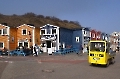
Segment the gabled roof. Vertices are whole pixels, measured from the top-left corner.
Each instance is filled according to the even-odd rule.
[[[53,27],[56,28],[64,28],[72,30],[76,30],[81,29],[83,28],[78,26],[79,27],[71,27],[73,28],[66,26],[58,26],[50,24],[47,24],[39,28],[43,28],[47,26],[49,27],[49,25],[52,29]]]
[[[24,24],[17,27],[18,28],[19,28],[23,26],[27,26],[33,28],[35,28],[35,26],[33,26],[26,24]]]
[[[47,24],[45,25],[39,28],[42,28],[40,29],[47,28],[58,28],[60,27],[49,24]]]
[[[8,27],[10,27],[6,25],[0,24],[0,26]]]

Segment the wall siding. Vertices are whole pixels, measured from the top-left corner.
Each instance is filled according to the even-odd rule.
[[[73,43],[73,48],[75,48],[79,49],[80,47],[81,44],[82,46],[82,38],[83,40],[82,35],[82,30],[75,30],[77,31],[73,31],[73,39],[72,37]],[[79,37],[80,38],[78,43],[77,41],[76,43],[76,37]]]
[[[72,38],[73,34],[73,31],[68,29],[62,28],[60,28],[60,43],[65,43],[65,45],[72,45],[72,40],[73,36]]]
[[[35,44],[40,45],[40,28],[35,28]]]
[[[5,46],[8,50],[9,45],[8,47],[9,44],[8,41],[8,36],[4,36],[0,35],[0,42],[3,42],[4,44],[4,48]],[[0,24],[0,29],[2,29],[7,28],[5,26],[1,25]]]
[[[10,32],[9,45],[9,49],[12,50],[16,49],[17,45],[17,29],[15,28],[10,28]],[[14,39],[12,42],[13,37]]]
[[[34,44],[32,43],[34,42],[30,42],[30,35],[28,35],[28,31],[32,32],[31,33],[31,36],[33,36],[33,27],[30,27],[26,25],[22,26],[17,29],[17,46],[18,44],[18,40],[26,40],[27,37],[29,45],[29,46]],[[22,29],[27,29],[27,35],[22,35]],[[32,41],[33,41],[33,40],[32,39]]]

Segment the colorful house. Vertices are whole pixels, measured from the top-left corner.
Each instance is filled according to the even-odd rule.
[[[8,49],[9,49],[9,38],[10,32],[9,34],[10,28],[10,27],[6,25],[0,24],[0,49],[3,49],[4,47]]]
[[[13,27],[6,26],[8,25],[5,23],[7,25],[1,24],[0,25],[0,49],[3,49],[4,47],[8,49],[8,50],[12,50],[16,48],[16,37],[17,33],[16,35],[16,29]]]
[[[48,24],[46,25],[45,25],[39,28],[41,28],[40,37],[41,35],[41,44],[43,51],[44,52],[48,52],[46,53],[51,54],[57,50],[58,50],[62,48],[77,47],[78,47],[79,44],[80,46],[80,37],[81,39],[80,35],[82,35],[82,30],[80,33],[79,30],[72,29],[68,27],[67,28],[65,27],[60,27]],[[78,29],[80,28],[75,28]]]
[[[34,25],[28,24],[24,24],[17,27],[17,46],[21,46],[19,47],[24,46],[25,46],[29,48],[32,44],[33,47],[35,44],[40,45],[40,28],[35,27]]]
[[[47,53],[51,54],[54,52],[56,52],[54,51],[59,49],[59,27],[48,24],[39,28],[42,30],[40,30],[40,34],[41,38],[40,36],[41,42],[41,46],[44,53],[47,52],[45,53],[49,52]]]
[[[96,40],[101,40],[101,31],[96,31]]]
[[[109,36],[109,34],[102,32],[101,35],[101,40],[104,40],[109,42],[110,41]]]
[[[90,28],[82,28],[82,37],[83,35],[82,40],[82,46],[87,45],[88,45],[88,43],[90,40]]]
[[[96,40],[97,36],[96,33],[97,31],[93,29],[91,31],[90,29],[90,34],[91,40]]]
[[[111,48],[113,48],[113,50],[116,50],[119,45],[119,36],[117,32],[113,32],[110,36]]]

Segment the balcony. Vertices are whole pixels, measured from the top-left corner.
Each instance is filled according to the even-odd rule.
[[[41,40],[56,40],[56,37],[58,36],[54,35],[41,35]]]

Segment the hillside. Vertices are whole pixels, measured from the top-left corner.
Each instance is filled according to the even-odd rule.
[[[40,27],[44,25],[49,24],[56,25],[57,26],[66,28],[71,29],[81,28],[81,24],[80,26],[79,22],[75,21],[61,20],[60,19],[53,16],[49,16],[37,15],[33,13],[26,13],[22,15],[15,15],[17,14],[10,15],[6,15],[0,14],[0,23],[2,24],[6,24],[11,27],[16,27],[23,24],[32,24],[36,27]]]

